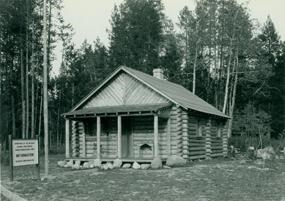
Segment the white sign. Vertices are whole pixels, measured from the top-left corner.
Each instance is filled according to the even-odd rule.
[[[34,139],[32,140],[12,140],[12,144],[13,162],[13,166],[32,165],[38,164],[38,140]]]

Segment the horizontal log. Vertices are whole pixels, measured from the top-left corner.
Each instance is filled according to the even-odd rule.
[[[95,142],[94,144],[86,144],[86,148],[95,148],[96,146]]]
[[[219,145],[220,144],[221,146],[222,142],[223,141],[214,142],[216,141],[212,142],[214,141],[211,141],[212,144]]]
[[[212,149],[223,149],[223,147],[221,146],[211,146]]]
[[[192,151],[197,151],[198,150],[205,151],[205,147],[190,147],[189,150]]]
[[[97,150],[86,150],[86,154],[94,154],[96,151]]]
[[[85,142],[86,146],[96,146],[97,142]]]
[[[189,136],[189,139],[192,140],[205,140],[205,136]]]
[[[204,155],[206,152],[207,151],[190,151],[189,154],[189,156]]]
[[[199,140],[189,139],[188,137],[188,142],[195,144],[203,144],[207,141],[203,140]]]
[[[210,138],[211,142],[216,143],[222,143],[222,140],[220,139],[221,140],[211,139]]]
[[[190,161],[191,160],[198,159],[202,159],[206,158],[206,155],[200,155],[196,156],[189,156]]]

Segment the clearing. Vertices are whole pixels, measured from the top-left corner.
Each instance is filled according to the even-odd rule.
[[[29,200],[42,201],[49,200],[63,201],[72,200],[138,200],[186,200],[201,201],[212,200],[221,201],[226,200],[275,201],[285,200],[285,160],[275,160],[266,163],[264,167],[251,161],[216,159],[209,161],[194,162],[185,167],[156,170],[135,170],[131,169],[101,170],[94,169],[80,170],[63,169],[56,166],[56,162],[64,157],[63,155],[50,155],[50,178],[44,181],[36,180],[35,168],[27,167],[17,168],[15,172],[15,181],[10,182],[9,177],[9,169],[7,165],[2,164],[1,183],[8,189]],[[43,176],[43,168],[41,171]]]

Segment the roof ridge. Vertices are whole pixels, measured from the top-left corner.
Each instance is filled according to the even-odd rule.
[[[122,66],[122,68],[124,68],[128,70],[129,68],[131,71],[135,71],[139,73],[145,74],[145,75],[150,77],[151,78],[155,79],[162,82],[166,82],[174,85],[178,85],[177,86],[185,88],[187,90],[189,89],[187,89],[181,85],[174,82],[172,82],[166,79],[160,79],[149,74],[138,70],[136,69],[131,68],[126,66]],[[193,93],[190,91],[189,91],[189,92]]]

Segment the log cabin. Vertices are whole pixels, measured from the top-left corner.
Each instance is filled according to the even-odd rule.
[[[171,155],[177,155],[182,157],[187,160],[210,158],[220,156],[225,156],[227,153],[227,126],[228,116],[189,91],[185,88],[177,84],[165,80],[162,69],[153,69],[153,76],[124,66],[122,66],[117,69],[109,76],[96,88],[76,105],[68,112],[63,114],[65,118],[66,159],[86,161],[99,159],[103,162],[112,161],[118,158],[125,162],[150,162],[155,157],[159,157],[164,161]]]

